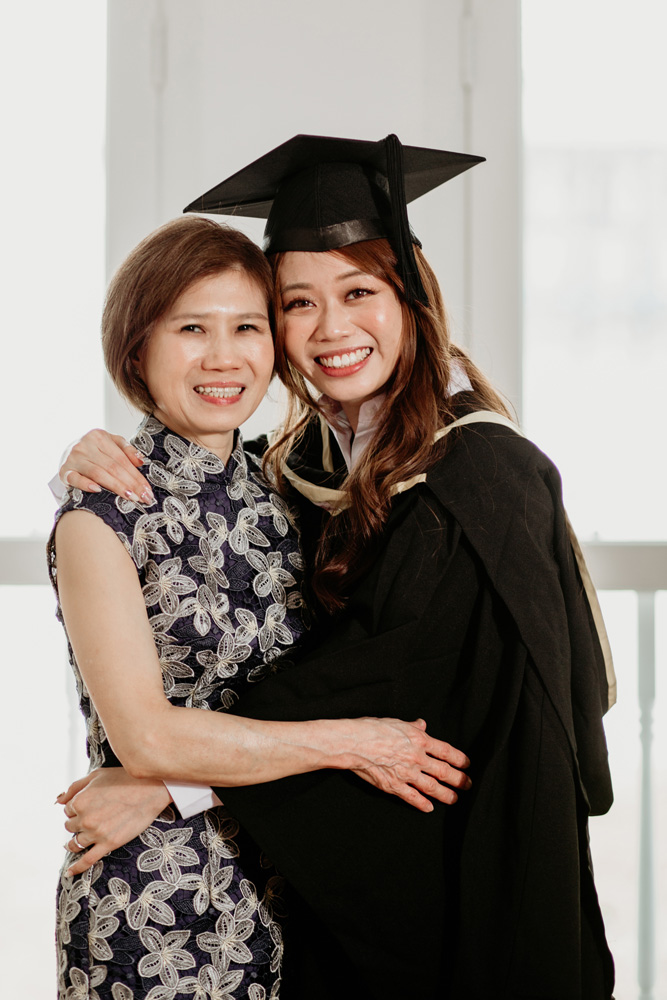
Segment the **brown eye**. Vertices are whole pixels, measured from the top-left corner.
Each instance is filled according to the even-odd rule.
[[[283,311],[287,312],[295,308],[300,308],[308,306],[313,304],[309,300],[303,299],[292,299],[283,305]]]

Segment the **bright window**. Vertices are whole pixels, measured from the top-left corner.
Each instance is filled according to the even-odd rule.
[[[667,464],[663,440],[667,335],[667,118],[660,95],[667,93],[667,64],[663,53],[667,11],[662,0],[529,0],[523,4],[525,168],[525,422],[528,432],[555,459],[563,474],[570,516],[582,538],[654,540],[667,538]]]
[[[663,442],[667,335],[667,122],[661,100],[667,89],[667,70],[663,50],[667,16],[663,0],[524,0],[523,17],[525,176],[525,231],[524,423],[530,436],[555,459],[563,475],[565,498],[573,523],[583,539],[660,541],[667,538],[667,464]],[[619,675],[619,702],[605,720],[616,801],[609,815],[591,821],[591,835],[598,890],[617,971],[616,997],[637,997],[637,944],[640,757],[637,664],[637,595],[629,591],[600,595]],[[663,940],[667,918],[665,833],[667,790],[667,751],[663,722],[667,715],[665,619],[667,593],[657,594],[657,685],[653,730],[656,888],[656,942]],[[667,952],[657,947],[655,1000],[667,997]]]
[[[99,342],[99,321],[104,288],[104,148],[106,65],[106,2],[27,0],[4,12],[0,46],[0,90],[2,94],[3,155],[0,167],[3,194],[2,241],[3,390],[0,396],[0,418],[3,429],[3,488],[0,492],[1,533],[19,540],[18,563],[15,549],[4,567],[6,581],[27,558],[29,536],[47,536],[53,521],[54,502],[46,487],[64,445],[84,429],[104,421],[103,372]],[[3,946],[2,996],[50,1000],[56,989],[54,933],[56,888],[65,839],[62,811],[52,803],[64,785],[86,771],[85,739],[61,627],[54,618],[55,602],[50,586],[0,586],[0,632],[3,642],[4,697],[0,709],[0,751],[3,761],[3,901],[0,928]]]
[[[104,172],[106,3],[81,0],[54,3],[50,0],[28,0],[13,4],[0,34],[0,92],[3,96],[3,154],[0,165],[2,191],[3,365],[5,376],[0,401],[0,421],[4,429],[3,466],[19,482],[29,477],[17,505],[15,490],[0,490],[0,520],[3,536],[46,535],[53,517],[53,504],[45,484],[52,476],[64,445],[87,428],[103,422],[103,371],[98,332],[104,288]]]

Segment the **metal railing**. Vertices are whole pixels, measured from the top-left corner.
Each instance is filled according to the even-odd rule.
[[[655,978],[655,871],[654,848],[652,750],[653,738],[653,714],[656,684],[656,592],[667,589],[667,543],[590,542],[583,546],[593,581],[599,590],[628,590],[637,592],[638,606],[638,692],[640,723],[641,761],[641,799],[639,825],[638,935],[638,974],[639,1000],[654,1000]]]

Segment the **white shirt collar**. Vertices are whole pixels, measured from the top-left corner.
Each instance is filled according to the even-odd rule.
[[[357,463],[375,431],[377,414],[385,399],[385,394],[380,394],[362,403],[360,407],[356,432],[354,432],[341,404],[325,394],[320,397],[319,402],[327,422],[334,435],[345,460],[349,472]]]
[[[342,407],[341,403],[324,394],[318,399],[327,423],[335,437],[345,461],[348,471],[352,470],[360,458],[375,432],[377,414],[385,399],[385,394],[381,393],[362,403],[360,407],[356,433],[353,433],[352,427]],[[472,386],[462,364],[455,359],[451,365],[450,381],[448,387],[450,396],[463,391],[470,391]]]

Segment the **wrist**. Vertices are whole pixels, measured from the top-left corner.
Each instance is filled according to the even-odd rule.
[[[322,754],[322,761],[316,766],[323,768],[351,770],[364,765],[368,761],[359,751],[359,746],[362,735],[360,731],[360,724],[363,720],[353,719],[338,719],[336,720],[320,720],[317,724],[321,729],[320,749]]]

